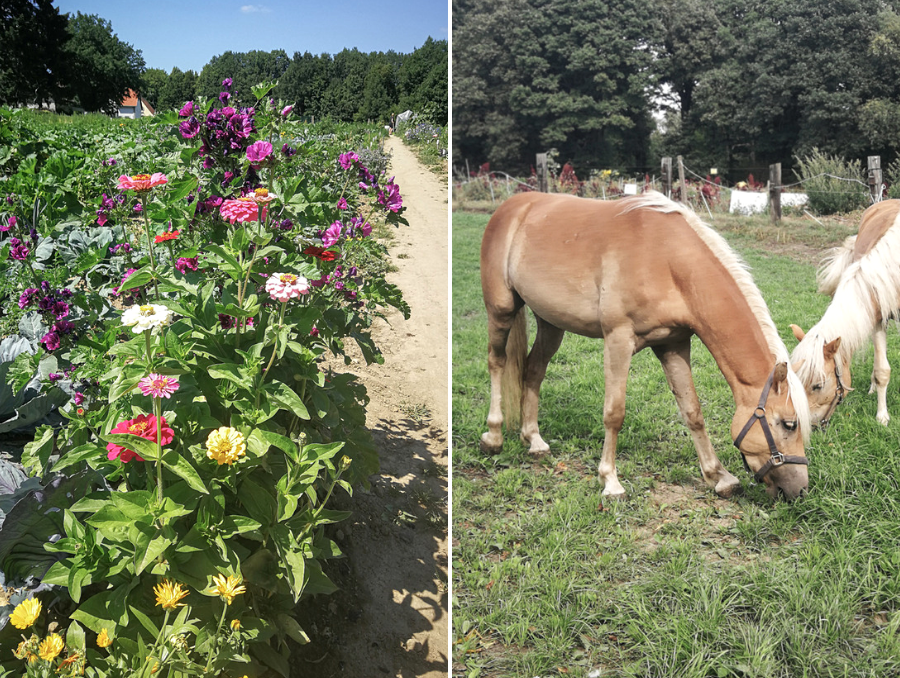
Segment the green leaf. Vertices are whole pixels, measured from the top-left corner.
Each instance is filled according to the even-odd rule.
[[[125,447],[135,452],[146,461],[156,461],[159,457],[159,452],[157,443],[137,435],[127,434],[113,434],[111,433],[104,436],[100,436],[103,441],[110,443],[114,443]]]
[[[128,606],[128,607],[141,624],[150,634],[151,638],[156,638],[159,634],[159,629],[147,615],[137,608],[131,605]]]
[[[173,472],[180,477],[193,489],[204,494],[209,493],[200,476],[190,461],[173,450],[170,450],[163,455],[162,459],[162,463]]]
[[[291,411],[301,419],[306,420],[310,418],[308,410],[298,395],[284,383],[276,380],[264,386],[264,390],[274,402]]]
[[[303,591],[305,576],[305,560],[302,553],[298,549],[294,541],[293,536],[289,528],[281,523],[273,526],[271,532],[277,549],[282,560],[282,567],[286,570],[287,580],[292,591],[295,604],[298,600]]]
[[[139,375],[128,377],[123,372],[110,388],[108,402],[112,403],[135,388],[143,377]]]
[[[157,530],[157,536],[150,540],[145,549],[141,553],[135,552],[135,576],[137,576],[161,555],[173,543],[172,539],[160,534],[161,530]]]
[[[106,458],[107,452],[106,448],[94,443],[88,443],[74,448],[63,455],[51,469],[51,472],[55,473],[83,461],[91,459],[101,459]]]
[[[249,478],[243,481],[238,497],[241,503],[247,510],[250,516],[264,526],[271,525],[274,520],[277,509],[276,502],[270,491]]]
[[[21,462],[30,476],[40,477],[44,475],[44,469],[54,448],[55,439],[53,427],[46,425],[39,428],[33,441],[26,444],[21,458]]]
[[[145,286],[153,280],[153,271],[150,264],[139,269],[128,277],[125,282],[121,284],[119,292],[121,293],[128,290]]]
[[[219,257],[222,261],[221,269],[227,273],[233,280],[239,280],[243,277],[241,267],[235,257],[218,244],[207,244],[205,249]]]
[[[225,363],[208,367],[208,375],[215,379],[225,379],[230,381],[241,387],[246,387],[249,383],[249,378],[241,369],[238,365],[231,363]]]

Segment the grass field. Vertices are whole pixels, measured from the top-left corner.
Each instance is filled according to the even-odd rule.
[[[900,676],[900,402],[895,384],[889,389],[888,407],[895,420],[886,429],[875,422],[875,395],[867,395],[873,353],[864,350],[853,364],[855,390],[839,409],[828,433],[814,432],[809,450],[810,496],[794,504],[772,503],[743,468],[728,432],[734,406],[729,388],[705,348],[695,339],[693,358],[695,379],[712,441],[723,463],[742,481],[744,492],[733,500],[720,499],[702,482],[694,449],[655,357],[648,350],[635,356],[629,379],[626,420],[619,438],[618,475],[629,495],[625,502],[601,504],[596,470],[602,445],[603,368],[600,342],[567,334],[543,384],[539,423],[552,454],[535,461],[515,434],[510,436],[498,456],[486,456],[477,446],[485,427],[488,399],[486,323],[478,271],[478,249],[487,214],[453,214],[453,676],[558,676],[725,677]],[[719,227],[747,261],[789,348],[795,344],[787,324],[795,322],[807,329],[821,317],[829,300],[815,293],[815,254],[856,230],[858,218],[819,224],[800,218],[772,228],[766,221],[728,218]],[[888,356],[897,356],[900,338],[891,330]]]

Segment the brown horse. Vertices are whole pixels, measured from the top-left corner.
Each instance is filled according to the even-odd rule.
[[[792,360],[808,394],[814,423],[826,423],[851,383],[850,364],[853,353],[871,338],[874,344],[874,365],[870,391],[877,394],[876,420],[886,426],[890,419],[886,404],[886,393],[891,371],[887,358],[886,326],[889,319],[896,316],[900,305],[900,200],[887,200],[871,206],[864,212],[858,233],[830,252],[818,272],[819,292],[831,295],[833,299],[821,320],[806,333],[796,325],[791,326],[799,343],[792,353]]]
[[[808,478],[804,445],[809,433],[809,411],[805,391],[788,364],[788,353],[747,270],[723,239],[690,211],[655,192],[620,201],[595,201],[568,196],[528,193],[509,198],[492,216],[483,237],[481,256],[482,287],[488,315],[491,403],[482,448],[494,452],[502,445],[501,389],[509,418],[522,414],[521,436],[535,454],[550,449],[540,436],[537,421],[539,388],[551,358],[559,348],[565,331],[604,339],[605,400],[603,413],[605,434],[599,472],[606,496],[624,496],[615,468],[616,441],[625,415],[626,381],[632,355],[649,346],[661,362],[670,388],[695,443],[704,480],[721,496],[730,496],[741,484],[718,460],[707,434],[690,368],[690,338],[695,333],[707,346],[732,389],[736,408],[730,431],[748,466],[774,497],[780,491],[790,500],[807,491]],[[537,338],[526,360],[525,305],[531,308],[537,320]]]

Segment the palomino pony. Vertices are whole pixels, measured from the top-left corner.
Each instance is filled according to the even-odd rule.
[[[704,480],[721,496],[729,497],[741,484],[718,460],[707,434],[690,368],[690,338],[695,333],[707,346],[732,389],[736,409],[730,430],[747,466],[773,497],[780,491],[790,500],[806,492],[808,477],[804,447],[809,431],[809,409],[804,389],[788,364],[788,352],[777,332],[766,305],[746,268],[722,238],[690,211],[655,192],[619,201],[597,201],[562,195],[527,193],[509,198],[492,216],[484,234],[481,252],[482,289],[488,316],[491,397],[487,431],[482,437],[482,448],[490,452],[502,447],[502,399],[522,416],[521,436],[534,454],[548,451],[537,425],[539,388],[550,359],[558,349],[566,331],[604,340],[605,399],[603,412],[605,435],[599,471],[605,496],[624,497],[615,466],[617,439],[625,414],[626,382],[632,355],[649,346],[658,357],[696,447]],[[537,320],[537,338],[526,361],[525,305],[531,308]]]
[[[886,392],[891,370],[887,360],[886,325],[900,307],[900,200],[887,200],[873,205],[864,212],[858,234],[846,239],[842,245],[829,253],[818,272],[819,292],[832,295],[832,301],[820,321],[806,333],[796,325],[791,326],[799,343],[792,353],[792,361],[808,393],[813,422],[825,424],[851,383],[850,364],[853,353],[872,337],[875,348],[871,390],[877,393],[877,421],[886,426],[890,419],[886,404]]]

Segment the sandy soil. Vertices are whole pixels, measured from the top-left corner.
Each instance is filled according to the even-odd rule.
[[[434,678],[447,676],[449,656],[447,502],[448,480],[448,189],[395,137],[386,144],[393,155],[391,172],[396,175],[410,227],[401,227],[390,245],[393,262],[399,269],[388,278],[400,287],[412,311],[408,322],[398,313],[375,329],[375,337],[385,356],[385,365],[366,366],[361,359],[350,367],[366,385],[371,399],[366,420],[380,450],[381,472],[371,477],[371,491],[357,490],[354,497],[342,499],[339,507],[353,510],[354,516],[336,529],[334,537],[348,558],[330,563],[327,572],[342,590],[328,597],[318,597],[302,614],[301,622],[312,642],[294,653],[293,676],[413,677]]]

